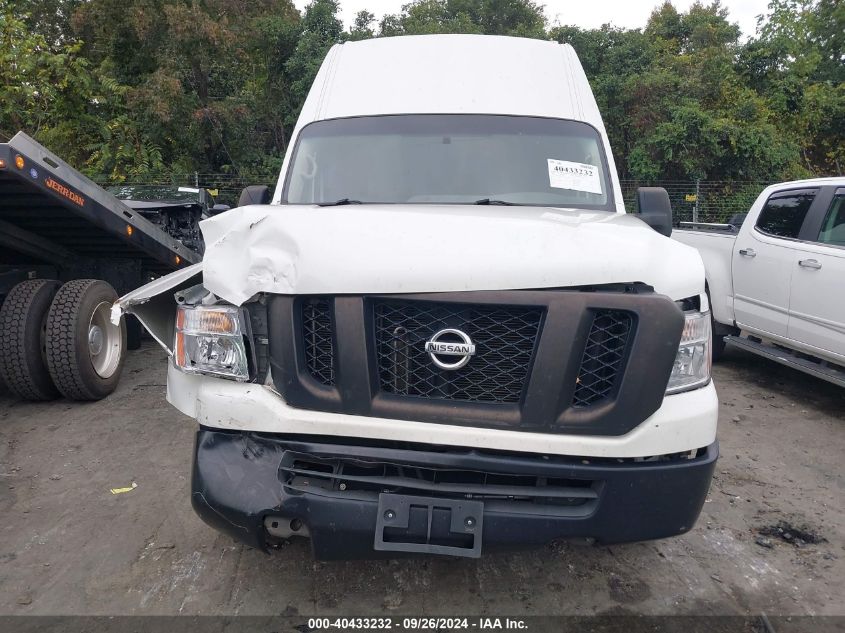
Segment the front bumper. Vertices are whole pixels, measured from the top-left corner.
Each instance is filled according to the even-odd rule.
[[[271,388],[251,383],[243,383],[177,370],[171,360],[168,364],[167,399],[182,413],[197,420],[201,426],[223,430],[248,431],[265,434],[347,438],[349,443],[388,441],[445,446],[472,447],[485,450],[539,454],[604,458],[635,458],[651,455],[667,455],[707,446],[716,440],[718,401],[713,382],[699,389],[666,396],[659,410],[625,435],[578,435],[504,430],[454,424],[440,424],[318,411],[291,407]]]
[[[399,493],[441,498],[444,490],[470,489],[469,497],[483,502],[483,547],[539,545],[563,537],[589,537],[603,543],[640,541],[682,534],[692,528],[702,508],[719,451],[715,442],[690,459],[679,455],[652,461],[570,458],[461,449],[391,443],[341,444],[318,438],[282,436],[201,428],[197,433],[192,485],[192,507],[207,524],[250,546],[266,550],[270,541],[264,519],[303,525],[310,536],[315,557],[319,559],[353,559],[397,555],[374,550],[380,494],[386,488]],[[509,486],[536,480],[538,486],[526,485],[524,494],[484,495],[492,481]],[[569,490],[577,498],[549,500],[555,491]],[[445,479],[455,479],[455,473],[464,473],[460,484],[442,484]]]

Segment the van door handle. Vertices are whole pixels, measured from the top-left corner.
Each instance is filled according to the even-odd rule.
[[[813,259],[808,259],[806,260],[799,260],[799,266],[815,270],[818,270],[822,268],[822,266],[817,260]]]
[[[756,256],[756,252],[755,250],[751,248],[746,248],[748,249],[741,249],[739,250],[739,254],[746,257],[752,258]]]

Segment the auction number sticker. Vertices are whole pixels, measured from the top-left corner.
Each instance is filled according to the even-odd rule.
[[[547,159],[550,185],[551,187],[585,192],[602,195],[601,182],[598,166],[554,159]]]

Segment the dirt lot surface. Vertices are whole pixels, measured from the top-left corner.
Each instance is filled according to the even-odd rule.
[[[294,542],[270,557],[239,545],[206,526],[193,513],[189,501],[189,472],[195,424],[164,402],[164,355],[152,345],[131,354],[119,390],[105,401],[87,404],[18,402],[3,393],[0,402],[0,614],[283,614],[287,615],[472,614],[845,614],[845,465],[845,391],[735,350],[714,370],[721,401],[720,438],[722,454],[707,503],[695,529],[684,537],[608,548],[567,543],[516,553],[488,553],[481,560],[453,559],[315,563],[305,541]],[[113,496],[109,490],[135,483],[133,491]]]

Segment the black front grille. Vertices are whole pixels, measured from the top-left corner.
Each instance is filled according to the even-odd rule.
[[[661,407],[684,322],[684,314],[672,300],[638,284],[578,289],[482,291],[392,295],[270,296],[267,303],[269,361],[273,368],[273,384],[288,405],[300,409],[395,420],[537,432],[616,436],[629,432]],[[439,367],[424,348],[436,333],[452,328],[469,336],[476,349],[465,365],[449,370]],[[440,362],[455,362],[461,357],[439,354]],[[459,342],[444,334],[438,342]]]
[[[381,391],[393,394],[429,398],[478,402],[515,403],[521,400],[530,367],[543,313],[543,309],[532,307],[455,304],[420,301],[376,301],[373,306],[377,365]],[[449,328],[458,329],[469,336],[476,347],[476,353],[463,368],[443,371],[435,365],[425,349],[425,343],[438,331]]]
[[[441,498],[454,498],[490,502],[501,501],[516,504],[529,504],[577,507],[592,506],[597,503],[600,482],[581,479],[568,479],[512,473],[496,473],[453,467],[424,466],[394,461],[309,454],[285,450],[279,468],[284,486],[295,492],[312,492],[319,490],[358,496],[362,493],[377,495],[384,492]]]
[[[595,313],[582,359],[572,404],[576,407],[588,407],[612,396],[617,388],[624,366],[625,355],[632,326],[632,317],[629,312],[616,310],[600,310]]]
[[[301,304],[302,331],[303,335],[306,366],[312,377],[323,385],[330,386],[335,386],[335,366],[332,319],[329,301],[323,298],[305,299]]]

